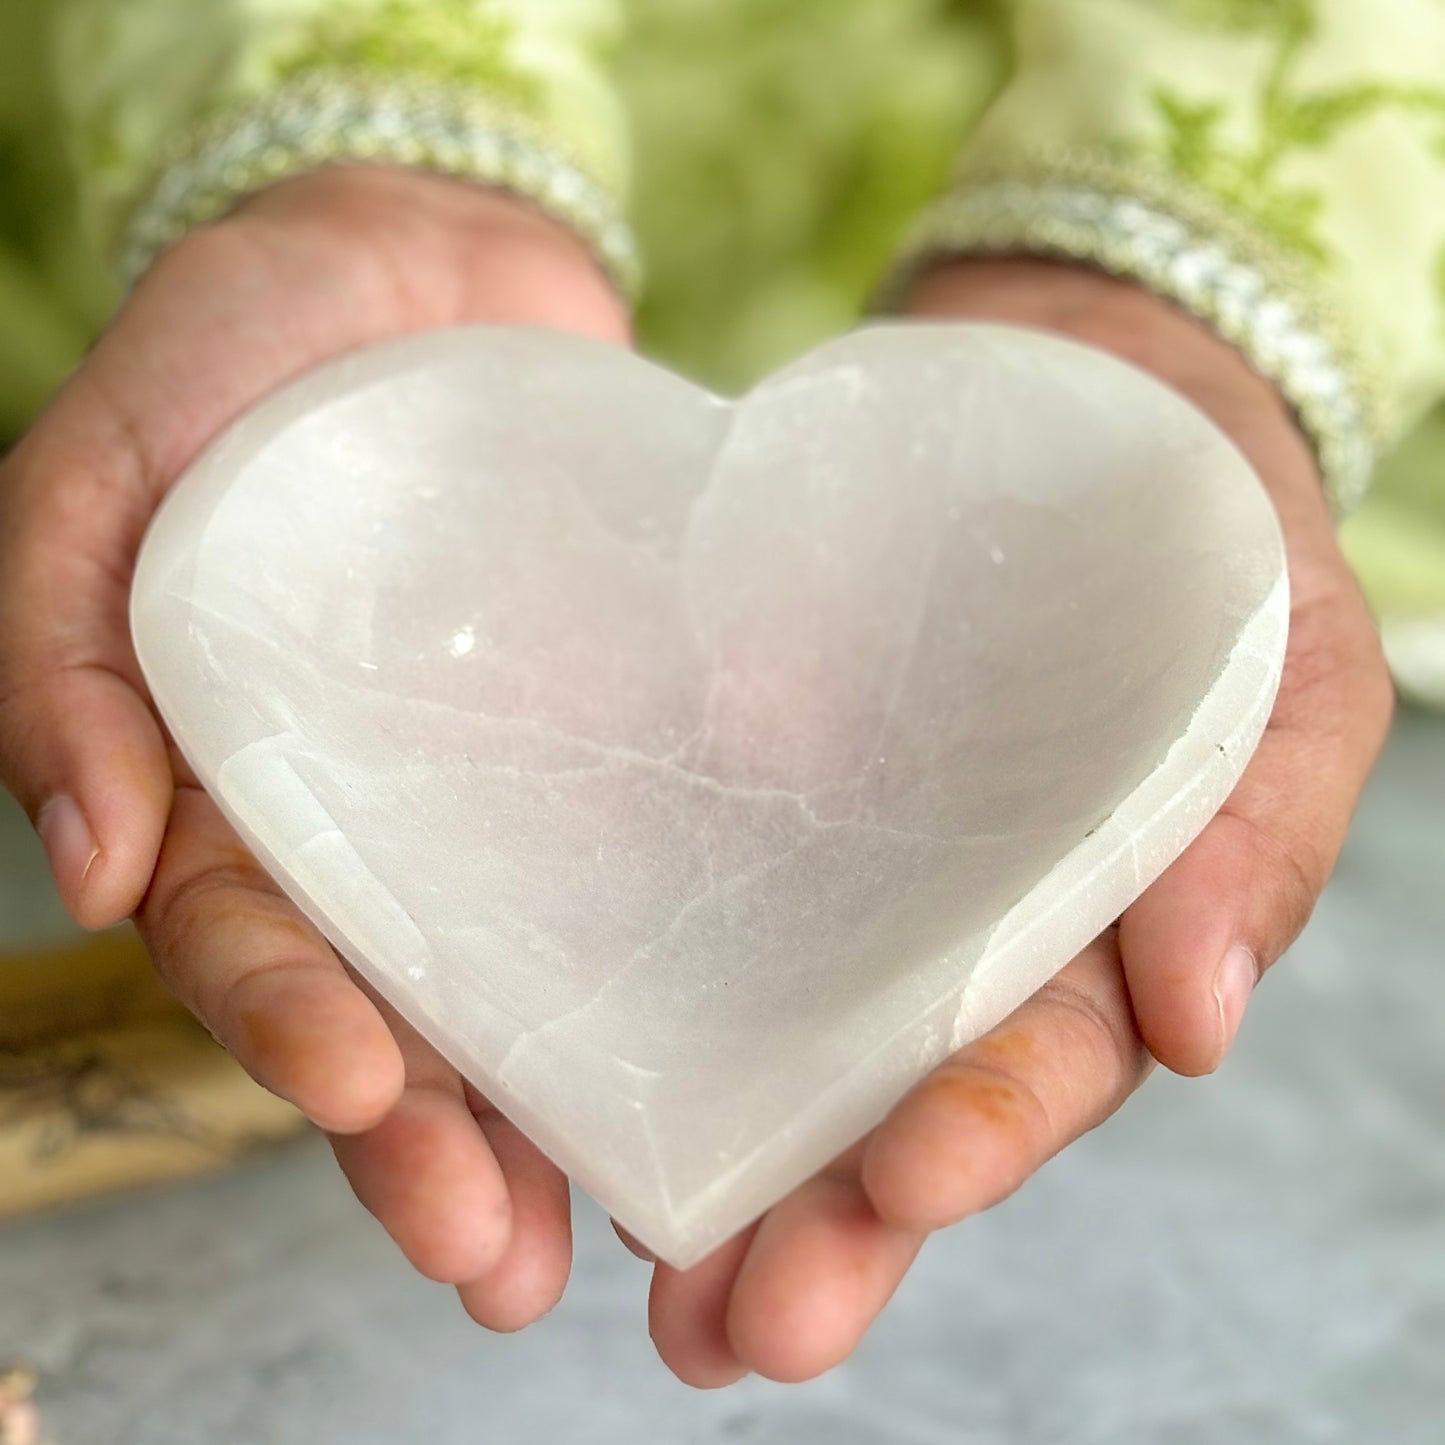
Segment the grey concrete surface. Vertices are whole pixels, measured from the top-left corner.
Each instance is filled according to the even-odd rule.
[[[0,788],[0,946],[5,952],[31,946],[42,947],[75,931],[51,883],[44,855],[26,818],[12,798]]]
[[[577,1265],[568,1298],[546,1322],[515,1338],[488,1337],[467,1321],[448,1291],[414,1278],[348,1193],[324,1148],[310,1143],[217,1179],[116,1200],[0,1230],[0,1355],[23,1354],[40,1368],[47,1423],[57,1445],[729,1445],[1440,1445],[1445,1425],[1445,719],[1405,715],[1373,783],[1337,876],[1305,937],[1261,991],[1230,1065],[1209,1082],[1156,1078],[1118,1118],[1053,1163],[1008,1204],[935,1240],[855,1358],[819,1383],[789,1389],[753,1379],[720,1394],[698,1395],[675,1383],[653,1356],[645,1334],[646,1269],[621,1250],[594,1208],[579,1204]]]

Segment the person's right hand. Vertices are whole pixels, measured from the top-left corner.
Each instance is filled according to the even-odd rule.
[[[0,468],[0,777],[37,825],[66,905],[83,925],[109,926],[133,914],[163,979],[255,1078],[326,1129],[353,1188],[423,1274],[458,1285],[468,1312],[491,1328],[518,1328],[545,1312],[561,1294],[570,1264],[569,1192],[563,1175],[380,1002],[359,988],[324,940],[253,861],[171,747],[150,705],[131,645],[127,617],[133,564],[142,535],[159,502],[197,452],[243,409],[303,370],[336,354],[401,333],[470,322],[547,324],[626,344],[626,310],[576,237],[514,199],[456,182],[400,170],[356,167],[327,170],[279,184],[164,253],[68,383]]]

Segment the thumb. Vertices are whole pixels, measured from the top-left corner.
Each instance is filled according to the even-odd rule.
[[[146,702],[129,635],[127,608],[131,565],[148,514],[121,447],[86,445],[76,439],[82,428],[69,426],[63,399],[0,468],[0,780],[22,805],[40,834],[62,898],[73,916],[86,927],[108,927],[133,913],[149,884],[170,808],[173,780],[165,739]]]
[[[1336,602],[1296,612],[1281,690],[1262,742],[1230,800],[1194,843],[1122,917],[1120,945],[1139,1027],[1155,1058],[1177,1072],[1195,1076],[1217,1067],[1233,1040],[1255,983],[1302,930],[1339,854],[1354,808],[1389,727],[1393,695],[1376,636],[1357,592],[1343,587]]]

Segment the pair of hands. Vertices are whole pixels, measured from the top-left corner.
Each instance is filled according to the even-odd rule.
[[[0,775],[37,824],[65,902],[84,925],[106,926],[133,914],[164,980],[261,1084],[291,1101],[326,1131],[354,1191],[424,1275],[456,1286],[468,1314],[490,1329],[515,1330],[542,1316],[562,1295],[571,1257],[568,1186],[560,1172],[344,967],[247,854],[169,743],[149,704],[128,637],[127,604],[134,557],[151,514],[191,458],[243,408],[301,371],[335,354],[405,332],[472,322],[548,324],[627,344],[628,315],[577,239],[516,201],[442,179],[380,168],[339,168],[278,184],[162,256],[84,363],[0,469]],[[1231,1044],[1256,979],[1299,932],[1332,867],[1357,797],[1387,729],[1393,696],[1371,622],[1339,552],[1311,454],[1276,393],[1206,329],[1142,290],[1084,270],[1029,259],[949,262],[920,279],[908,303],[917,315],[1014,321],[1064,331],[1151,369],[1210,413],[1250,458],[1272,493],[1287,537],[1294,602],[1284,686],[1259,753],[1221,815],[1119,922],[1004,1024],[924,1080],[872,1134],[692,1270],[654,1265],[649,1326],[660,1355],[682,1380],[720,1386],[750,1371],[800,1381],[845,1359],[906,1272],[927,1234],[997,1203],[1063,1147],[1117,1110],[1157,1061],[1186,1075],[1214,1070]]]

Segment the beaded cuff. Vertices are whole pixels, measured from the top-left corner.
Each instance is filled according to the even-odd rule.
[[[232,107],[178,140],[127,227],[120,257],[125,279],[137,280],[161,251],[190,230],[219,217],[247,195],[289,176],[337,163],[368,162],[411,166],[511,191],[571,228],[587,243],[624,295],[635,295],[641,278],[637,247],[614,196],[528,120],[460,87],[392,80],[382,82],[343,73],[312,73],[250,102]]]
[[[1332,506],[1341,518],[1355,508],[1367,493],[1383,428],[1375,386],[1344,325],[1332,312],[1309,271],[1222,208],[1195,192],[1129,166],[1090,158],[1041,167],[1017,166],[1006,172],[969,174],[925,214],[906,243],[901,261],[884,287],[883,301],[897,301],[912,279],[931,262],[953,255],[1031,253],[1075,260],[1141,283],[1189,311],[1238,348],[1258,371],[1280,388],[1314,447]]]

